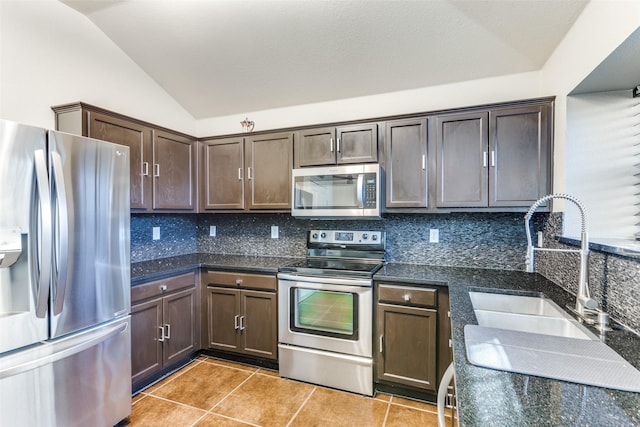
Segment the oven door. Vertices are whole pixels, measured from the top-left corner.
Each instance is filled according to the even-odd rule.
[[[278,289],[279,341],[284,344],[368,357],[372,357],[372,294],[371,279],[359,280],[298,276],[287,274],[279,274]]]

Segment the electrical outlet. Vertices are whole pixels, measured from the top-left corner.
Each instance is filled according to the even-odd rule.
[[[217,233],[217,226],[212,225],[211,227],[210,225],[210,230],[209,234],[211,237],[215,237]]]
[[[439,230],[437,229],[430,229],[429,232],[429,242],[432,243],[438,243],[439,241]]]
[[[159,240],[160,238],[160,227],[153,227],[152,232],[152,239],[155,240]]]
[[[277,226],[271,226],[271,237],[272,239],[276,239],[279,238],[279,227]]]

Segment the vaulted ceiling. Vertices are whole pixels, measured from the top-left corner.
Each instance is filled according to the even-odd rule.
[[[87,16],[150,76],[197,119],[412,89],[481,78],[540,70],[588,2],[582,0],[236,0],[62,0],[66,4]]]

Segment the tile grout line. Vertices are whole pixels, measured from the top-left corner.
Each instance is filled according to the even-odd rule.
[[[206,412],[208,412],[214,414],[213,410],[217,407],[223,402],[232,394],[237,390],[251,378],[255,375],[257,371],[251,373],[246,379],[239,384],[212,407]]]
[[[286,425],[286,427],[289,427],[298,415],[317,389],[318,388],[314,386],[311,392],[303,402],[298,409],[293,415],[289,422]]]
[[[203,409],[174,400],[169,399],[159,396],[152,395],[148,395],[147,398],[153,398],[178,405],[186,408],[193,409],[207,413],[207,411]]]
[[[184,366],[180,367],[173,371],[168,373],[153,384],[149,386],[139,393],[145,393],[148,395],[153,395],[153,392],[157,391],[163,388],[174,381],[185,373],[189,371],[202,362],[198,359],[194,359]],[[155,390],[151,392],[146,391],[154,387],[164,381],[164,380],[168,380],[163,384],[158,386]]]
[[[385,414],[385,416],[383,420],[382,427],[385,427],[386,425],[390,410],[391,406],[391,399],[387,402],[387,408]]]

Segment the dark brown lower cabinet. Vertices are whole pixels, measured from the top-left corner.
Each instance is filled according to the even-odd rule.
[[[132,289],[131,327],[132,331],[132,382],[134,390],[144,385],[146,380],[151,380],[165,368],[174,366],[185,360],[197,349],[197,297],[194,272],[133,287]]]
[[[208,348],[212,349],[232,352],[267,359],[277,360],[277,300],[275,291],[231,288],[224,285],[247,286],[254,285],[261,288],[275,286],[275,277],[232,273],[210,272],[208,277],[211,279],[206,289],[207,309]],[[211,286],[216,284],[221,286]]]
[[[384,304],[378,304],[379,351],[377,360],[378,372],[377,376],[379,380],[384,380],[428,390],[435,390],[436,379],[436,347],[437,339],[436,320],[437,314],[436,310],[411,307],[406,307]]]
[[[449,330],[450,328],[447,315],[448,307],[439,306],[444,303],[448,306],[448,295],[445,289],[415,287],[392,283],[377,283],[376,288],[376,344],[375,348],[376,368],[376,382],[425,392],[436,393],[442,371],[451,361],[448,345]]]

